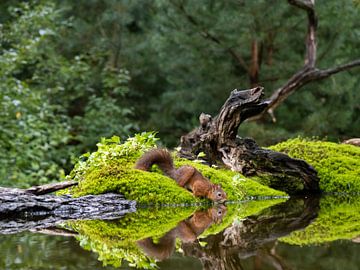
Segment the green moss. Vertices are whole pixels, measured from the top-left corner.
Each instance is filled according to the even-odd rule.
[[[360,204],[359,197],[326,197],[321,199],[319,215],[315,221],[303,230],[292,232],[289,236],[281,238],[280,241],[295,245],[307,245],[320,244],[341,239],[351,239],[360,235]]]
[[[137,212],[129,214],[118,220],[112,221],[70,221],[66,225],[79,233],[78,239],[83,248],[90,250],[99,254],[99,259],[105,265],[113,265],[117,267],[121,266],[123,259],[126,259],[130,264],[139,268],[151,269],[156,267],[155,261],[144,254],[137,245],[135,241],[149,237],[158,238],[162,236],[177,225],[181,221],[190,216],[195,210],[195,208],[172,208],[171,207],[158,209],[154,208],[138,209]]]
[[[283,152],[287,154],[291,157],[305,160],[317,170],[320,180],[320,189],[326,192],[345,192],[360,193],[360,148],[352,145],[340,144],[330,142],[318,141],[313,141],[305,139],[297,138],[269,147],[273,150]]]
[[[134,169],[135,162],[144,152],[155,146],[156,139],[153,133],[143,133],[127,140],[122,144],[117,136],[110,139],[103,139],[98,145],[98,150],[93,153],[83,155],[73,170],[67,178],[78,181],[79,185],[68,190],[67,192],[76,197],[91,194],[99,194],[112,192],[124,194],[127,199],[136,200],[138,204],[159,205],[193,203],[200,200],[194,197],[191,193],[177,185],[175,181],[163,175],[161,171],[155,169],[151,172],[147,172]],[[187,164],[194,166],[214,183],[220,183],[227,194],[229,200],[241,200],[245,198],[252,197],[285,196],[285,193],[269,188],[229,170],[211,168],[205,165],[183,159],[175,158],[175,165],[179,166]]]
[[[79,185],[68,190],[69,193],[76,197],[91,194],[99,194],[111,192],[124,194],[127,199],[132,200],[136,200],[138,204],[156,205],[171,204],[193,203],[197,200],[191,193],[177,185],[175,181],[159,173],[152,173],[134,169],[134,165],[137,159],[147,150],[155,146],[156,139],[152,133],[143,133],[127,140],[121,144],[119,137],[114,137],[110,139],[104,139],[97,145],[99,149],[95,152],[81,157],[86,160],[79,161],[68,177],[68,179],[78,180]]]

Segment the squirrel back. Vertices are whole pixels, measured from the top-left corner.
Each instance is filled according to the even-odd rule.
[[[165,149],[157,149],[155,148],[145,153],[136,163],[135,168],[140,170],[149,171],[151,167],[155,164],[164,172],[164,174],[174,179],[175,177],[175,168],[173,164],[173,160],[169,152]]]
[[[152,149],[144,154],[136,163],[135,168],[140,170],[149,171],[152,165],[156,164],[164,173],[166,175],[176,181],[178,185],[187,189],[192,192],[194,196],[199,197],[205,197],[213,201],[222,202],[226,201],[227,197],[226,194],[220,185],[211,183],[208,179],[201,174],[195,167],[188,165],[184,165],[177,169],[174,167],[173,160],[169,152],[165,149]]]

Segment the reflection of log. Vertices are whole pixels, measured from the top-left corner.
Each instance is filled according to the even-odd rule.
[[[51,227],[57,224],[70,219],[112,219],[120,217],[126,213],[135,211],[135,202],[131,201],[125,200],[123,195],[117,194],[113,194],[91,195],[75,198],[68,196],[45,195],[39,196],[32,194],[26,190],[4,188],[0,188],[0,233],[15,233],[25,230]]]
[[[272,183],[274,188],[284,190],[290,193],[294,193],[299,192],[299,186],[301,191],[319,191],[318,177],[316,171],[304,161],[297,159],[293,159],[284,154],[259,147],[253,139],[242,139],[237,136],[238,126],[245,120],[263,110],[267,103],[260,101],[264,91],[262,87],[257,87],[252,89],[240,91],[236,90],[232,91],[230,96],[223,105],[218,115],[213,120],[210,115],[202,114],[200,117],[200,126],[181,138],[180,148],[180,155],[187,158],[194,158],[201,152],[205,152],[207,162],[212,163],[222,163],[234,170],[242,173],[245,175],[266,174],[278,179]]]
[[[205,269],[241,269],[241,259],[257,255],[259,250],[263,248],[266,244],[272,244],[280,237],[287,235],[292,231],[302,229],[309,225],[316,217],[319,209],[319,202],[318,198],[313,198],[309,199],[293,199],[265,210],[267,212],[256,216],[251,216],[238,223],[234,223],[233,225],[217,235],[212,235],[204,239],[207,245],[203,247],[198,242],[190,243],[183,243],[182,246],[185,255],[196,257],[200,259]]]

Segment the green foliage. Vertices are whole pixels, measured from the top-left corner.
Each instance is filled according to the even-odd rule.
[[[342,144],[338,144],[330,142],[319,141],[315,140],[315,141],[299,138],[295,138],[271,147],[272,150],[283,152],[287,154],[291,157],[305,160],[317,170],[320,181],[320,189],[326,192],[337,192],[341,193],[345,192],[352,193],[360,193],[360,148],[352,145]]]
[[[303,230],[293,232],[288,236],[281,238],[280,241],[295,245],[307,245],[322,244],[341,239],[351,239],[360,235],[360,215],[359,217],[360,206],[359,197],[326,197],[321,199],[320,204],[320,209],[319,214],[315,221]]]
[[[33,69],[45,57],[42,48],[57,26],[54,21],[57,16],[51,6],[41,7],[32,7],[26,3],[19,8],[10,9],[11,15],[17,18],[12,24],[4,25],[1,30],[0,55],[1,68],[0,73],[0,101],[1,105],[0,118],[0,161],[1,165],[0,174],[0,181],[2,185],[23,187],[30,185],[43,183],[60,178],[64,174],[61,167],[65,165],[65,160],[68,154],[61,148],[68,142],[70,129],[67,119],[63,115],[55,116],[62,109],[50,101],[48,94],[51,90],[38,85],[38,78],[34,78]]]
[[[8,7],[8,20],[0,28],[0,79],[0,100],[2,109],[0,113],[0,146],[2,150],[0,156],[0,185],[24,187],[56,180],[64,176],[64,170],[70,167],[71,160],[82,152],[92,149],[101,136],[124,135],[137,126],[129,122],[131,108],[123,103],[128,92],[129,72],[123,68],[115,68],[107,64],[108,55],[97,48],[91,48],[78,54],[65,55],[58,43],[66,33],[73,31],[71,20],[62,20],[63,13],[50,1],[29,1]]]
[[[134,266],[138,268],[149,269],[156,268],[155,260],[145,255],[137,245],[135,241],[150,237],[156,238],[162,236],[173,228],[181,221],[187,218],[194,212],[194,208],[169,208],[150,208],[138,209],[136,212],[128,214],[119,220],[111,221],[76,221],[68,222],[67,226],[77,231],[79,235],[77,238],[83,248],[90,250],[99,254],[99,259],[105,265],[113,265],[116,267],[120,267],[124,259],[129,262],[130,266]]]

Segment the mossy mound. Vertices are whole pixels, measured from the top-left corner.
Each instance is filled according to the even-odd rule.
[[[344,144],[340,144],[329,142],[308,140],[306,139],[296,138],[283,142],[271,147],[269,149],[286,153],[291,157],[305,160],[317,170],[320,181],[320,187],[322,191],[329,192],[337,192],[360,193],[360,147]]]
[[[132,200],[136,200],[138,204],[154,205],[185,204],[193,203],[200,200],[194,197],[191,193],[177,185],[175,181],[165,176],[158,170],[154,169],[154,172],[147,172],[134,169],[135,162],[144,152],[154,147],[157,140],[153,133],[143,133],[129,139],[121,144],[119,137],[113,137],[110,139],[103,139],[98,145],[98,149],[95,153],[82,155],[82,160],[78,162],[73,170],[67,178],[75,180],[79,182],[78,186],[69,189],[69,193],[75,196],[81,196],[91,194],[99,194],[111,192],[124,194],[127,199]],[[262,185],[256,182],[231,171],[211,168],[205,165],[177,158],[175,158],[175,166],[187,164],[194,166],[214,183],[220,183],[227,194],[229,200],[241,200],[248,197],[286,196],[286,194]]]
[[[352,239],[360,235],[360,204],[359,197],[326,197],[321,199],[319,215],[315,221],[303,230],[292,232],[289,236],[281,238],[280,241],[294,245],[308,245],[321,244],[341,239]]]

